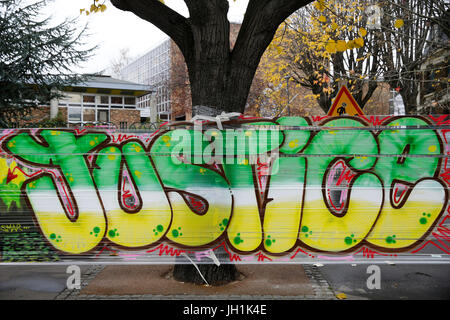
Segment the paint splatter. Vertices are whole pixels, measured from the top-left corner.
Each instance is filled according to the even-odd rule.
[[[113,237],[119,236],[119,232],[118,234],[117,229],[112,229],[114,230],[109,230],[108,235],[110,238],[115,238]]]
[[[310,231],[308,226],[302,226],[301,231],[302,232],[304,237],[308,238],[311,234],[312,235],[313,232],[311,230]]]
[[[265,241],[265,245],[269,247],[270,246],[277,241],[275,240],[277,239],[272,239],[270,235],[268,235],[267,239]]]
[[[178,229],[173,229],[172,231],[172,235],[175,239],[176,238],[180,236],[182,236],[181,229],[179,226]]]
[[[227,227],[228,223],[228,219],[226,218],[224,219],[223,219],[221,223],[219,225],[221,231],[222,231]]]
[[[157,236],[164,231],[164,228],[161,224],[159,225],[154,229],[153,230],[155,236]]]
[[[427,217],[430,218],[431,216],[431,214],[427,213],[423,212],[425,213],[422,213],[422,216],[424,216],[419,219],[419,223],[423,225],[428,223],[428,221]]]
[[[394,235],[386,237],[385,241],[387,242],[385,243],[391,244],[395,244],[396,242],[396,235]]]
[[[344,240],[347,245],[352,245],[352,244],[357,242],[356,238],[355,240],[354,238],[354,234],[349,235],[351,236],[347,236]]]
[[[97,237],[101,230],[101,228],[97,226],[95,227],[94,227],[92,232],[90,232],[91,235],[95,235],[95,237]]]
[[[236,238],[235,236],[233,240],[234,244],[238,245],[243,242],[245,241],[241,239],[240,234],[241,233],[237,233],[237,234]]]
[[[59,235],[55,235],[57,234],[53,233],[50,235],[50,239],[53,241],[58,242],[58,243],[62,241],[61,236]]]

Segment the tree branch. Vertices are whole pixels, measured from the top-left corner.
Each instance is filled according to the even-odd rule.
[[[245,14],[241,29],[238,36],[233,52],[234,58],[242,62],[247,61],[255,61],[259,62],[260,58],[272,40],[280,24],[285,20],[293,13],[300,8],[313,1],[311,0],[250,0]],[[247,59],[253,55],[253,59]]]

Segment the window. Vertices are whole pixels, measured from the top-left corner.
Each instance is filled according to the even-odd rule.
[[[68,117],[69,121],[74,121],[78,122],[82,121],[81,112],[81,108],[73,107],[69,107],[68,110]]]
[[[83,103],[94,104],[95,104],[95,95],[84,95],[83,98]]]
[[[95,109],[93,108],[84,108],[83,111],[83,121],[92,122],[96,121],[95,120]]]
[[[111,97],[111,104],[118,104],[122,105],[123,103],[123,98],[121,97],[113,97],[115,96]]]
[[[125,104],[126,105],[135,105],[136,103],[136,98],[134,97],[126,97],[124,98]]]
[[[110,122],[110,109],[121,109],[125,108],[130,109],[136,109],[138,100],[137,98],[131,95],[118,95],[112,96],[100,91],[99,94],[85,94],[73,95],[74,101],[76,97],[79,97],[79,103],[74,103],[68,100],[64,101],[60,101],[60,105],[68,108],[67,116],[67,120],[72,123],[85,122]]]
[[[110,104],[109,103],[109,96],[101,96],[100,99],[100,103],[106,105]]]
[[[109,122],[109,110],[97,110],[97,121],[100,122]]]

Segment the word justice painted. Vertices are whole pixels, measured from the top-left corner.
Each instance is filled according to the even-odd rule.
[[[8,225],[1,226],[2,241],[13,241],[10,233],[31,232],[33,227],[40,246],[47,246],[59,256],[71,255],[96,256],[109,252],[132,252],[171,254],[207,252],[223,246],[235,261],[244,261],[247,256],[256,255],[259,261],[293,257],[300,253],[313,257],[339,257],[358,254],[395,256],[398,252],[413,254],[430,245],[449,253],[450,230],[445,224],[448,217],[448,187],[450,172],[448,167],[447,117],[364,117],[287,117],[275,119],[251,119],[243,117],[223,123],[225,129],[220,130],[211,123],[204,123],[201,127],[185,122],[162,127],[157,132],[139,135],[92,129],[6,129],[1,133],[0,184],[0,223],[8,220]],[[28,215],[32,228],[17,227]]]

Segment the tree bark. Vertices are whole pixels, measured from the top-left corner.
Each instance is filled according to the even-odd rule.
[[[176,257],[176,262],[173,269],[173,278],[178,281],[183,282],[192,283],[200,285],[205,285],[218,286],[227,284],[234,281],[238,280],[239,274],[235,264],[224,264],[222,263],[218,266],[212,262],[209,264],[197,264],[197,269],[187,258],[180,256]],[[228,255],[222,246],[221,246],[214,251],[220,261],[223,255]],[[195,261],[193,256],[189,256],[191,260]]]
[[[228,254],[222,246],[219,246],[214,252],[220,263],[219,267],[211,261],[211,264],[198,264],[196,268],[189,260],[182,256],[177,256],[173,271],[173,276],[175,280],[182,282],[192,283],[200,285],[205,284],[215,286],[223,285],[237,280],[239,276],[239,272],[234,264],[223,264],[223,257],[227,258]],[[227,111],[203,105],[193,105],[193,116],[198,115],[215,116]],[[192,254],[188,254],[191,260],[195,262],[195,256]]]

